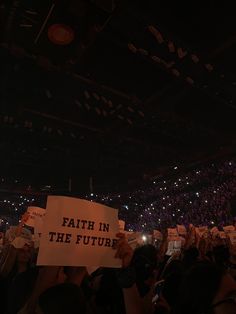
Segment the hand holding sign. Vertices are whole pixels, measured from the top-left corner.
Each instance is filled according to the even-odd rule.
[[[49,196],[47,206],[42,236],[40,242],[40,246],[37,264],[42,265],[69,266],[92,266],[117,267],[121,267],[121,261],[115,259],[112,248],[117,242],[116,235],[118,231],[118,210],[92,202],[74,198],[55,196]]]
[[[23,214],[20,221],[18,226],[17,227],[16,232],[16,236],[19,236],[22,232],[23,227],[25,223],[28,219],[29,217],[29,212],[28,214],[27,212]]]
[[[129,245],[126,239],[124,234],[120,233],[116,235],[119,239],[119,240],[114,248],[115,249],[117,250],[115,257],[121,259],[122,261],[122,266],[123,268],[127,268],[130,264],[133,256],[133,250]]]

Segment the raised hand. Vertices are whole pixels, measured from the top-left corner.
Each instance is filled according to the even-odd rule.
[[[119,233],[116,235],[119,239],[115,247],[113,248],[117,250],[115,256],[116,258],[120,258],[122,261],[122,267],[125,268],[126,268],[131,265],[130,264],[133,257],[133,249],[130,247],[124,234],[120,233]]]

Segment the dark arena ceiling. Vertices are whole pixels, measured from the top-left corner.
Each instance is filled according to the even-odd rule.
[[[116,0],[26,0],[16,1],[0,1],[0,98],[1,102],[0,119],[0,172],[6,187],[18,182],[38,188],[48,185],[58,190],[66,188],[70,177],[74,189],[79,191],[89,189],[90,176],[98,190],[114,190],[156,175],[176,166],[189,167],[194,163],[233,154],[235,150],[236,129],[235,125],[236,111],[236,22],[233,2],[201,1]]]

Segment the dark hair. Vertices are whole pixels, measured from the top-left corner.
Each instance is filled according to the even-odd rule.
[[[167,302],[171,307],[175,305],[176,304],[178,295],[177,295],[176,291],[178,291],[184,272],[184,270],[182,262],[178,260],[174,260],[170,262],[170,263],[166,268],[163,274],[164,283],[163,284],[162,290],[162,294],[165,299]]]
[[[213,248],[213,254],[215,261],[216,264],[223,267],[226,267],[230,259],[230,255],[229,248],[223,245],[221,245]]]
[[[188,270],[188,268],[193,266],[197,261],[199,256],[199,252],[197,248],[195,247],[193,247],[188,249],[183,252],[183,260],[182,260],[186,270],[187,268]]]
[[[125,313],[125,307],[122,290],[119,285],[117,279],[117,269],[109,268],[103,268],[102,271],[102,275],[100,283],[100,286],[96,294],[96,298],[95,298],[97,306],[103,309],[103,313],[107,313],[105,309],[109,309],[113,313],[118,313],[120,314]]]
[[[178,303],[174,312],[176,314],[198,314],[202,313],[210,307],[215,296],[219,288],[224,273],[220,267],[219,269],[216,265],[209,262],[202,262],[197,264],[188,270],[183,279],[180,286],[178,298]]]
[[[44,314],[86,314],[87,312],[86,302],[81,290],[77,285],[69,283],[64,283],[52,287],[48,289],[40,295],[39,300],[39,306]]]
[[[156,248],[152,245],[144,245],[144,246],[137,248],[134,252],[134,254],[131,265],[136,269],[137,276],[142,280],[145,280],[149,278],[153,271],[157,266],[157,252]]]
[[[150,287],[146,285],[145,281],[152,277],[154,271],[157,266],[157,252],[156,248],[152,245],[145,245],[141,247],[140,247],[135,250],[131,265],[135,270],[136,276],[136,282],[137,286],[140,296],[144,297],[149,291]]]

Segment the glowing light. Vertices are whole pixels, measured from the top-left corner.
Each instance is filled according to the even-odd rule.
[[[142,239],[145,243],[147,241],[147,237],[144,235],[143,234]]]
[[[51,42],[57,45],[67,45],[71,43],[74,39],[75,35],[73,30],[70,26],[62,24],[54,24],[50,26],[48,30],[48,37]]]

